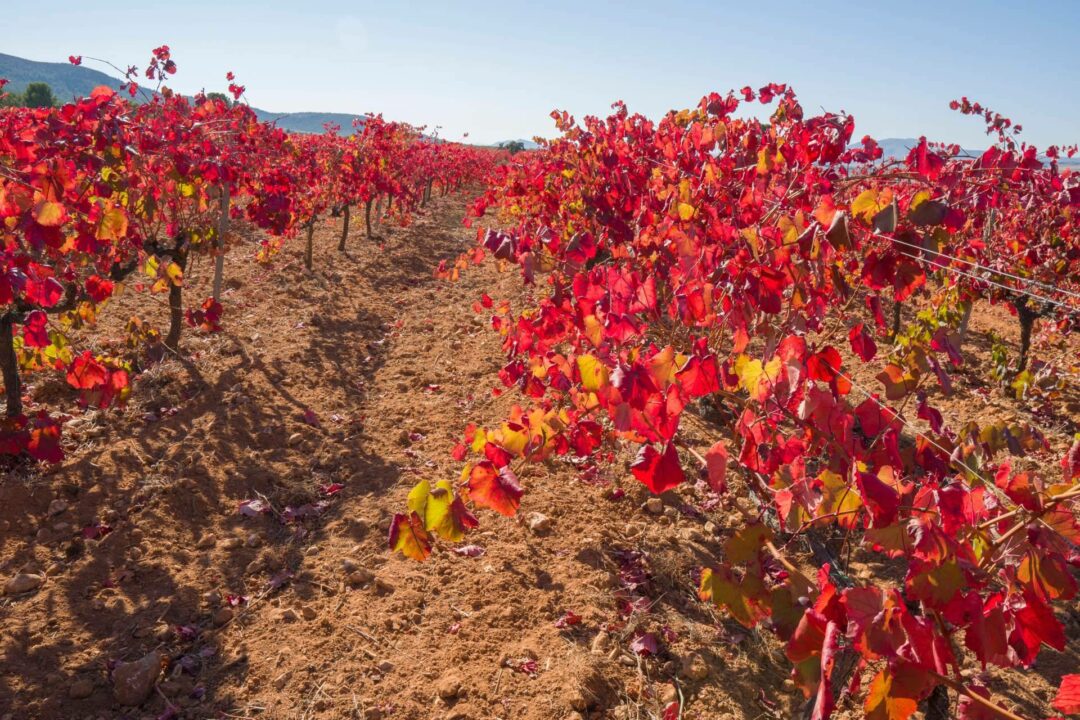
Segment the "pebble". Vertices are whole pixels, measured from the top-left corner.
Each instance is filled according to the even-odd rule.
[[[661,686],[661,690],[659,694],[659,698],[662,705],[667,705],[678,700],[678,690],[673,684],[667,683]]]
[[[243,542],[240,538],[236,537],[230,537],[225,539],[222,543],[222,547],[227,550],[231,550],[236,549],[242,546]]]
[[[295,446],[303,441],[303,436],[299,433],[294,433],[288,438],[287,442],[289,446]]]
[[[196,544],[196,548],[202,550],[211,549],[215,547],[217,543],[215,536],[211,534],[203,535]]]
[[[61,499],[55,499],[50,504],[48,508],[48,515],[53,516],[58,515],[66,511],[69,507],[67,502]]]
[[[302,606],[301,613],[304,619],[310,621],[316,619],[317,615],[316,611],[312,607],[308,606]]]
[[[700,654],[695,652],[687,656],[683,659],[682,668],[683,674],[690,679],[696,681],[700,681],[705,679],[709,676],[710,670],[708,665],[705,660]]]
[[[394,665],[390,661],[384,660],[378,664],[378,669],[385,674],[390,672],[394,669]]]
[[[298,620],[299,616],[297,612],[291,608],[289,608],[281,612],[280,619],[285,622],[294,622]]]
[[[73,699],[84,699],[88,697],[93,693],[94,688],[94,684],[89,678],[79,678],[72,683],[69,689],[69,697]]]
[[[262,540],[261,536],[257,533],[250,533],[247,537],[244,544],[248,547],[254,548],[258,547],[262,544]]]
[[[350,558],[347,558],[342,561],[342,568],[345,573],[351,573],[355,571],[360,568],[360,565],[354,560]]]
[[[650,514],[659,515],[664,512],[664,505],[662,499],[658,497],[650,497],[644,502],[643,507],[644,511]]]
[[[234,616],[234,612],[232,608],[228,607],[222,607],[214,613],[213,620],[215,625],[220,626],[224,625],[232,620]]]
[[[36,574],[26,573],[21,573],[10,578],[4,586],[4,595],[16,595],[26,593],[36,589],[44,583],[44,576]]]
[[[461,691],[461,679],[455,675],[448,675],[439,680],[437,687],[437,692],[440,698],[444,700],[452,700],[458,697]]]
[[[532,512],[528,517],[527,523],[529,528],[534,534],[541,535],[549,533],[552,527],[552,520],[547,516],[538,512]]]
[[[118,663],[113,672],[113,688],[115,697],[121,705],[134,706],[142,704],[149,696],[160,674],[164,655],[156,649],[137,661]]]

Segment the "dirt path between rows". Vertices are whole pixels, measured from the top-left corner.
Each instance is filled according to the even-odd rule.
[[[724,522],[695,510],[692,487],[645,507],[645,490],[610,471],[592,475],[561,462],[526,471],[521,478],[529,491],[520,521],[482,512],[480,530],[467,541],[484,548],[479,558],[440,551],[421,565],[386,550],[386,528],[416,481],[455,478],[461,467],[449,455],[468,422],[491,425],[505,417],[513,395],[494,397],[502,355],[498,337],[471,308],[483,292],[514,301],[523,293],[518,277],[484,264],[453,284],[432,278],[435,264],[470,247],[474,234],[460,225],[463,198],[441,198],[409,228],[382,228],[372,242],[355,226],[348,257],[335,252],[341,220],[321,224],[316,236],[316,271],[303,271],[298,247],[287,246],[270,271],[250,261],[250,248],[229,255],[223,332],[210,336],[187,331],[184,361],[170,360],[140,376],[126,410],[87,414],[71,424],[69,458],[57,468],[11,472],[0,481],[0,579],[22,572],[46,576],[41,588],[0,601],[0,718],[436,718],[441,719],[650,718],[681,695],[687,718],[791,717],[797,706],[781,651],[766,635],[746,631],[696,600],[694,572],[720,552]],[[146,294],[129,292],[109,305],[95,334],[118,338],[133,313],[160,321],[165,308]],[[119,704],[115,664],[140,660],[167,665],[158,685],[135,688],[138,706]],[[206,294],[208,265],[188,273],[189,305]],[[645,635],[658,642],[653,658],[630,652],[631,643]],[[43,397],[62,392],[56,383],[40,381],[31,391]],[[99,539],[83,539],[83,529],[104,526],[112,530]],[[568,610],[582,619],[578,624],[555,626]],[[1042,703],[1043,697],[1020,693],[1017,703]]]

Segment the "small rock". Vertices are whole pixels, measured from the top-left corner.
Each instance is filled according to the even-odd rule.
[[[234,616],[234,612],[232,608],[228,607],[222,607],[214,613],[213,619],[214,625],[221,626],[226,624],[232,620]]]
[[[363,569],[358,569],[351,572],[348,576],[347,581],[351,586],[356,587],[367,584],[374,579],[374,575],[369,570]]]
[[[44,576],[42,575],[27,573],[21,573],[10,578],[4,586],[4,595],[16,595],[26,593],[36,589],[44,583]]]
[[[459,703],[452,708],[448,710],[444,720],[470,720],[475,717],[471,708],[466,704]]]
[[[55,499],[50,504],[48,508],[48,516],[55,516],[65,512],[68,508],[68,503],[61,499]]]
[[[250,533],[245,540],[245,546],[253,548],[259,547],[262,543],[262,537],[257,533]]]
[[[452,700],[457,698],[461,691],[461,679],[455,675],[448,675],[439,680],[437,687],[437,692],[440,698],[444,700]]]
[[[663,514],[664,510],[664,504],[660,497],[649,497],[642,506],[646,513],[657,515]]]
[[[350,558],[347,558],[342,561],[342,568],[345,573],[351,573],[355,571],[360,567],[358,563],[354,560]]]
[[[678,689],[672,684],[666,683],[660,687],[659,700],[662,705],[667,705],[678,700]]]
[[[285,622],[294,622],[299,620],[299,615],[293,608],[289,608],[281,612],[280,619]]]
[[[156,629],[154,635],[155,639],[160,642],[168,642],[174,639],[176,635],[174,628],[166,623],[161,623]]]
[[[295,446],[299,444],[303,441],[303,436],[299,433],[294,433],[288,438],[287,442],[289,446]]]
[[[89,678],[79,678],[73,682],[69,689],[69,697],[73,699],[84,699],[88,697],[93,693],[94,688],[94,684]]]
[[[302,606],[301,613],[304,619],[310,621],[316,619],[317,615],[316,611],[312,607],[308,606]]]
[[[378,664],[378,669],[385,674],[390,672],[394,669],[394,665],[389,661],[384,660]]]
[[[196,544],[197,549],[204,550],[211,549],[215,547],[217,543],[215,536],[211,534],[203,535]]]
[[[225,539],[222,543],[222,547],[227,550],[233,550],[238,548],[242,546],[243,542],[240,538],[236,537],[230,537]]]
[[[716,524],[712,521],[707,521],[704,525],[703,530],[708,535],[715,535],[718,529]]]
[[[114,693],[117,700],[121,705],[136,706],[144,702],[149,696],[160,674],[163,660],[165,656],[156,649],[137,661],[117,664],[113,672]]]
[[[682,671],[685,676],[694,681],[700,681],[706,679],[709,675],[709,666],[701,655],[695,652],[685,657],[682,663]]]
[[[291,670],[286,672],[282,673],[273,680],[273,684],[276,690],[280,691],[284,689],[288,682],[291,676]]]
[[[544,535],[550,532],[552,527],[552,522],[550,518],[538,512],[532,512],[528,517],[527,523],[530,530],[535,534],[540,535]]]

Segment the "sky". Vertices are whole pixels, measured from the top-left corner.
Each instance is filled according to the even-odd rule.
[[[656,118],[669,109],[694,106],[705,93],[783,81],[794,87],[807,110],[847,111],[856,117],[856,137],[927,137],[977,147],[988,144],[979,121],[948,110],[948,101],[966,94],[1024,125],[1024,138],[1039,146],[1080,142],[1080,0],[921,0],[853,2],[772,0],[639,2],[438,0],[409,2],[352,0],[187,0],[183,2],[118,4],[113,0],[5,0],[0,52],[43,61],[61,61],[71,54],[108,59],[118,66],[145,64],[151,48],[168,43],[179,68],[171,87],[182,92],[226,90],[225,72],[234,71],[251,104],[270,111],[382,112],[386,118],[439,129],[443,138],[482,143],[555,134],[549,112],[564,109],[577,117],[606,114],[612,102],[623,99],[631,109]]]

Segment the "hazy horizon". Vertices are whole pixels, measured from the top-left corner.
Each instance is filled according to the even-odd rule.
[[[652,3],[550,3],[542,8],[521,3],[463,2],[450,7],[426,0],[403,6],[316,0],[300,6],[242,0],[228,4],[192,0],[178,13],[134,5],[118,17],[99,2],[20,3],[9,11],[5,27],[19,33],[5,38],[0,51],[37,61],[64,62],[69,54],[105,58],[117,66],[144,65],[153,46],[169,44],[179,69],[171,84],[177,91],[226,90],[225,72],[233,71],[252,105],[274,112],[381,112],[388,118],[423,125],[449,139],[483,143],[555,134],[549,111],[562,108],[577,116],[606,114],[612,102],[623,99],[631,110],[655,117],[672,108],[693,105],[704,93],[784,81],[795,87],[808,110],[848,111],[856,117],[856,135],[903,138],[921,135],[979,148],[988,142],[979,121],[948,110],[948,101],[966,94],[1024,125],[1023,138],[1041,147],[1078,142],[1079,97],[1060,88],[1060,80],[1080,72],[1080,55],[1071,45],[1080,26],[1080,3],[1046,0],[1021,7],[1008,3],[907,3],[903,13],[824,0],[811,6],[785,0],[768,7],[739,3],[682,2],[662,7]],[[114,75],[109,67],[87,60],[85,65]]]

